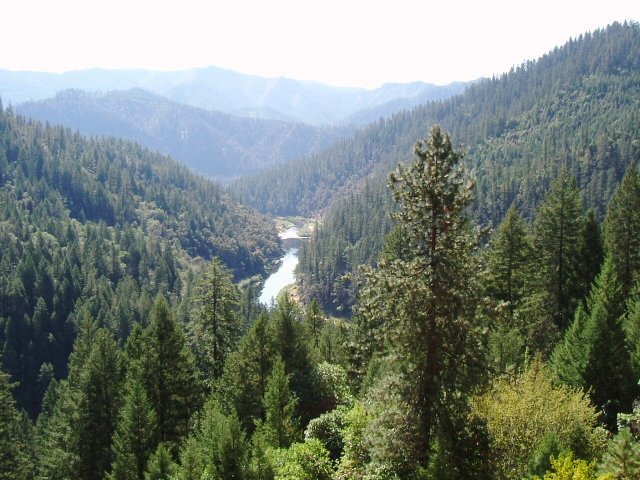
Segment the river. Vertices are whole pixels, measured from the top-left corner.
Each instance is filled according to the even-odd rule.
[[[295,282],[294,271],[299,261],[298,254],[301,243],[306,239],[298,234],[299,227],[294,226],[279,234],[282,241],[285,253],[281,260],[281,264],[277,271],[270,275],[266,280],[261,294],[259,299],[260,303],[268,306],[272,303],[283,288]]]

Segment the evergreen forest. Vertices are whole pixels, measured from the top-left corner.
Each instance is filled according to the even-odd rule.
[[[237,187],[247,201],[266,212],[312,215],[322,212],[320,229],[301,255],[299,273],[305,298],[317,298],[325,309],[334,313],[349,313],[356,300],[354,283],[359,277],[358,266],[373,264],[393,223],[389,215],[392,205],[385,178],[395,165],[411,157],[413,145],[429,126],[438,123],[450,133],[465,154],[464,164],[476,183],[474,199],[467,210],[478,226],[495,230],[511,207],[515,207],[528,225],[532,225],[552,182],[566,168],[581,193],[580,205],[585,211],[593,207],[598,223],[603,221],[609,201],[629,166],[640,159],[640,29],[637,24],[614,24],[606,29],[583,35],[535,61],[528,62],[497,78],[487,79],[470,86],[465,94],[399,114],[363,129],[353,138],[342,141],[324,155],[302,160],[293,167],[274,169],[270,176],[242,179]],[[280,188],[272,189],[267,186],[278,177]]]
[[[607,480],[640,478],[640,24],[616,24],[581,36],[501,76],[473,83],[464,93],[382,118],[310,156],[276,166],[224,188],[168,157],[116,136],[91,137],[22,116],[0,102],[0,479],[193,480],[243,479],[248,480]],[[284,254],[274,215],[302,215],[311,219],[311,236],[301,247],[296,283],[268,306],[258,302],[260,285]]]

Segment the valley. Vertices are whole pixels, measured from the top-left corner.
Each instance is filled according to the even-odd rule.
[[[0,72],[0,478],[34,479],[191,480],[234,478],[248,480],[419,480],[434,479],[528,480],[638,478],[640,447],[640,167],[640,24],[617,23],[578,36],[497,76],[439,86],[422,82],[386,84],[374,89],[334,87],[307,81],[251,76],[216,67],[168,72],[145,70],[84,70],[63,74]]]

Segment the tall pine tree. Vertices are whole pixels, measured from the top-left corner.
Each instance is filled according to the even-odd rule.
[[[197,480],[204,478],[236,479],[241,480],[246,477],[248,466],[248,442],[238,419],[235,415],[226,415],[215,398],[211,398],[205,405],[202,417],[190,435],[181,453],[181,466],[179,478],[187,480],[192,479]]]
[[[532,249],[526,224],[513,205],[507,213],[490,244],[486,259],[486,271],[483,279],[486,291],[494,300],[508,302],[510,313],[516,309],[525,293],[525,282],[531,260]]]
[[[113,438],[113,461],[109,480],[143,480],[147,465],[147,461],[155,441],[157,427],[156,416],[147,397],[139,369],[134,367],[129,371],[124,405],[120,413],[116,431]]]
[[[28,439],[24,436],[19,413],[15,406],[15,402],[11,390],[11,385],[9,381],[9,375],[0,370],[0,477],[9,480],[26,480],[33,477],[33,465],[32,460],[29,456]]]
[[[384,387],[376,387],[383,394],[375,399],[381,413],[374,429],[370,432],[371,438],[393,438],[393,442],[378,445],[370,452],[374,460],[403,478],[412,478],[420,468],[426,468],[438,453],[439,459],[452,453],[441,447],[452,444],[446,440],[454,433],[459,417],[465,415],[464,396],[475,381],[470,374],[479,363],[475,342],[473,313],[475,306],[473,280],[475,268],[473,254],[476,242],[464,212],[471,199],[473,184],[466,179],[462,168],[459,164],[462,154],[454,150],[449,136],[434,125],[427,141],[419,141],[415,148],[416,160],[407,167],[400,165],[389,181],[399,208],[396,219],[405,232],[406,253],[403,258],[380,261],[379,268],[368,275],[367,284],[361,296],[359,311],[372,324],[383,324],[386,336],[387,361],[394,366],[394,376],[382,380]]]
[[[226,356],[235,349],[238,340],[242,333],[242,323],[240,315],[240,292],[233,282],[232,274],[226,269],[218,259],[214,258],[210,262],[204,275],[196,285],[195,303],[196,307],[191,317],[188,330],[193,344],[198,355],[198,359],[205,376],[210,382],[220,377],[222,373]]]
[[[578,253],[578,298],[585,298],[588,294],[591,288],[593,282],[597,276],[604,260],[604,248],[601,228],[596,217],[595,210],[591,207],[587,212],[582,228]]]
[[[139,349],[140,357],[131,359],[140,368],[148,398],[157,417],[157,441],[165,443],[165,447],[175,449],[188,432],[190,418],[203,404],[203,388],[199,376],[194,357],[190,350],[181,326],[176,323],[165,299],[159,295],[154,305],[149,326],[143,333],[139,347],[131,346],[132,353]]]
[[[270,375],[275,354],[275,345],[269,328],[270,322],[268,314],[264,311],[258,317],[246,336],[241,339],[238,350],[230,355],[225,365],[224,373],[220,380],[218,387],[227,407],[234,408],[247,432],[252,432],[256,421],[264,419],[264,410],[262,404],[262,400],[265,393],[268,379]]]
[[[296,407],[298,400],[290,389],[290,375],[286,374],[284,362],[278,357],[274,363],[272,372],[268,380],[267,386],[263,400],[263,404],[265,411],[265,421],[259,424],[256,433],[268,445],[275,448],[286,448],[301,437],[301,432],[298,418],[296,416]]]
[[[110,467],[112,459],[111,440],[115,430],[122,399],[121,393],[124,382],[124,372],[122,360],[115,341],[107,330],[101,329],[97,333],[89,355],[83,367],[80,378],[80,400],[78,405],[79,415],[77,421],[80,464],[79,476],[84,479],[102,479]]]
[[[566,331],[564,339],[555,350],[552,363],[554,370],[562,381],[574,387],[580,386],[589,391],[593,404],[603,412],[605,422],[611,429],[615,429],[617,412],[629,410],[636,390],[630,355],[627,349],[626,339],[622,324],[624,307],[622,287],[618,281],[618,275],[611,257],[607,257],[601,272],[594,283],[593,288],[588,299],[586,316],[579,309],[572,326]]]
[[[568,326],[573,316],[579,290],[577,274],[579,238],[582,226],[582,200],[575,181],[564,167],[552,185],[537,214],[534,227],[534,242],[539,270],[539,283],[542,287],[547,313],[554,321],[559,330],[563,332]]]

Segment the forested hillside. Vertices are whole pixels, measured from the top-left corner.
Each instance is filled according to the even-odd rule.
[[[84,134],[119,137],[135,141],[146,147],[169,155],[195,170],[217,180],[226,180],[251,174],[273,165],[298,158],[328,147],[338,138],[347,134],[347,130],[333,127],[314,127],[298,123],[233,116],[219,112],[208,111],[173,102],[144,90],[137,89],[99,94],[73,90],[64,91],[51,98],[35,102],[28,102],[15,107],[16,112],[25,116],[78,130]]]
[[[452,136],[465,145],[467,170],[476,182],[476,198],[469,211],[480,224],[498,224],[510,206],[515,205],[528,221],[534,218],[538,205],[561,168],[566,167],[582,191],[582,205],[595,208],[598,218],[602,218],[609,199],[627,167],[640,159],[640,30],[639,24],[617,25],[582,36],[535,61],[527,63],[498,78],[484,81],[470,87],[464,95],[398,115],[378,126],[361,131],[356,141],[345,141],[328,154],[305,161],[300,171],[291,168],[266,175],[264,179],[280,178],[280,189],[268,189],[260,177],[242,183],[242,191],[256,204],[287,213],[300,197],[301,213],[311,214],[357,184],[369,171],[376,171],[376,178],[350,202],[335,202],[326,214],[327,221],[301,255],[299,272],[306,298],[318,297],[324,307],[337,311],[347,311],[354,300],[354,287],[345,275],[354,271],[363,261],[368,263],[376,258],[381,240],[391,227],[385,215],[388,193],[381,188],[391,164],[410,158],[410,138],[419,138],[426,125],[439,122],[456,133]],[[379,191],[377,198],[371,198],[371,190]],[[364,231],[371,232],[365,237],[355,233]]]
[[[50,379],[65,376],[68,358],[78,327],[78,319],[89,313],[123,342],[134,322],[146,320],[156,294],[161,293],[180,299],[191,280],[190,270],[198,271],[205,260],[217,256],[232,270],[236,279],[262,273],[281,252],[273,224],[256,212],[235,203],[217,186],[194,175],[174,161],[122,140],[90,140],[61,128],[46,127],[6,112],[0,112],[0,306],[0,338],[4,367],[19,384],[15,392],[19,404],[32,414],[39,411],[43,393]]]
[[[353,138],[339,142],[327,151],[238,182],[237,190],[243,199],[265,212],[311,215],[325,208],[337,197],[343,196],[377,170],[384,176],[396,163],[410,158],[415,139],[421,137],[428,126],[437,123],[452,133],[453,137],[467,149],[466,161],[478,181],[477,198],[474,209],[481,221],[498,221],[515,198],[528,215],[561,166],[566,164],[586,193],[587,201],[601,212],[629,161],[638,156],[640,57],[640,27],[636,24],[615,24],[607,28],[584,35],[534,61],[528,62],[499,77],[480,81],[472,85],[461,95],[401,113],[361,129]]]
[[[325,152],[239,185],[235,190],[270,212],[323,214],[301,253],[299,283],[268,308],[257,302],[253,280],[282,252],[272,220],[236,202],[223,190],[170,159],[124,140],[91,138],[22,118],[0,104],[0,479],[159,480],[625,480],[640,476],[640,24],[617,24],[583,36],[500,77],[476,83],[463,95],[373,123]]]
[[[52,380],[55,366],[46,362],[29,382],[46,392],[35,424],[16,408],[9,376],[0,371],[0,472],[8,478],[148,479],[344,480],[351,479],[556,480],[560,478],[591,480],[638,478],[640,369],[640,302],[637,297],[640,274],[640,173],[636,165],[629,167],[609,203],[602,228],[591,211],[583,214],[579,189],[567,169],[561,170],[545,195],[531,228],[513,206],[487,246],[481,248],[469,210],[475,192],[450,136],[436,126],[417,144],[415,160],[396,169],[390,178],[391,210],[397,226],[385,240],[378,266],[365,271],[354,320],[346,323],[326,316],[314,300],[303,309],[286,293],[267,311],[234,284],[230,271],[213,258],[177,299],[176,287],[161,286],[155,299],[136,300],[135,278],[109,301],[109,279],[100,280],[95,291],[89,289],[67,327],[77,331],[65,378]],[[23,371],[47,348],[56,348],[56,333],[15,350],[16,326],[38,334],[58,317],[39,299],[33,318],[6,321],[2,368]],[[86,257],[71,278],[83,278],[77,270],[95,270]]]

